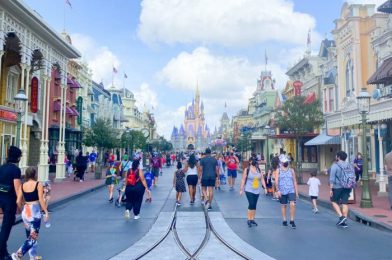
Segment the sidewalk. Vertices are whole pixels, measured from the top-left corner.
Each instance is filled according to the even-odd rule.
[[[356,221],[361,222],[367,225],[386,230],[392,231],[392,211],[390,208],[390,204],[389,200],[387,196],[383,197],[377,196],[378,189],[378,184],[374,180],[370,180],[370,187],[373,205],[373,208],[366,209],[364,208],[360,208],[360,203],[362,191],[362,187],[360,185],[356,188],[355,193],[355,204],[349,204],[350,212],[350,218]],[[329,176],[327,175],[321,174],[317,176],[320,180],[322,184],[320,188],[319,199],[319,204],[324,207],[332,208],[330,200],[330,196],[329,192],[330,190],[328,185],[329,181]],[[308,191],[308,187],[306,183],[310,175],[304,171],[303,175],[304,185],[299,185],[299,192],[302,197],[309,198]]]
[[[49,176],[51,188],[51,196],[48,207],[51,211],[55,207],[67,202],[80,196],[84,194],[104,186],[104,178],[99,179],[95,179],[95,174],[90,172],[85,175],[85,182],[74,181],[73,177],[69,178],[65,178],[62,182],[54,182],[55,177],[55,173],[49,173]],[[19,223],[21,220],[20,215],[16,215],[16,223]],[[3,214],[0,214],[0,220],[2,221]],[[104,176],[104,170],[102,170],[102,176]]]

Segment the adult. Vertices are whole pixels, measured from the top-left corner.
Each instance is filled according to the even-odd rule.
[[[18,191],[21,185],[21,171],[17,165],[20,160],[22,153],[20,149],[14,146],[11,146],[8,151],[8,157],[7,162],[0,167],[0,207],[3,213],[3,219],[1,227],[0,236],[0,259],[11,259],[7,249],[7,243],[12,228],[15,221],[15,216],[17,208],[17,195],[16,191]]]
[[[277,194],[280,199],[282,218],[283,220],[282,225],[287,227],[287,222],[286,209],[288,202],[290,205],[290,224],[291,228],[295,229],[296,225],[294,220],[295,218],[296,200],[298,197],[298,189],[296,177],[294,170],[289,167],[289,159],[285,156],[280,156],[281,167],[278,171],[277,179],[276,180]]]
[[[205,157],[200,160],[199,168],[199,179],[201,179],[202,193],[203,197],[205,200],[205,205],[208,210],[212,209],[211,205],[212,203],[214,188],[217,181],[219,182],[219,170],[217,160],[213,157],[211,155],[211,149],[207,148],[205,152]]]
[[[110,153],[109,151],[106,151],[104,155],[104,167],[106,167],[109,161]]]
[[[259,167],[257,158],[250,158],[250,166],[244,169],[240,189],[240,196],[245,192],[248,202],[247,223],[250,228],[253,225],[257,226],[258,224],[254,221],[255,218],[257,203],[262,187],[264,190],[265,195],[266,193],[266,184],[264,178],[264,174]]]
[[[128,219],[130,218],[130,211],[133,210],[134,216],[135,221],[140,218],[140,210],[143,199],[144,192],[147,191],[149,197],[151,198],[151,195],[144,177],[143,170],[139,168],[139,160],[133,160],[131,168],[128,172],[126,182],[126,187],[125,191],[126,197],[126,203],[125,218]]]
[[[196,190],[196,186],[198,182],[197,162],[197,160],[195,154],[191,154],[187,163],[184,170],[185,171],[187,176],[186,179],[188,186],[189,193],[190,199],[190,203],[192,206],[195,202]]]
[[[158,179],[160,171],[162,167],[162,162],[160,158],[158,153],[154,153],[152,157],[151,159],[150,157],[150,161],[152,172],[154,175],[154,181],[153,186],[157,186]]]
[[[91,168],[90,167],[91,171],[91,172],[95,172],[96,164],[97,157],[97,153],[96,153],[95,149],[93,149],[89,156],[89,160]]]
[[[12,259],[21,259],[28,252],[31,259],[37,259],[37,243],[41,222],[41,208],[43,212],[45,217],[44,219],[46,223],[49,219],[49,215],[45,201],[44,196],[44,188],[42,184],[37,181],[37,171],[36,167],[28,167],[25,172],[25,182],[18,191],[18,198],[17,203],[20,208],[22,205],[23,199],[25,203],[24,202],[23,210],[21,215],[26,230],[26,234],[27,238],[20,248],[16,252],[12,254]]]
[[[83,155],[82,151],[80,151],[78,156],[76,158],[76,164],[77,174],[75,178],[74,177],[74,181],[76,177],[79,178],[79,181],[82,182],[84,181],[84,175],[87,168],[87,158],[84,156]]]
[[[343,151],[339,151],[336,155],[336,161],[332,164],[330,172],[330,194],[332,205],[335,211],[339,217],[339,221],[335,224],[343,228],[348,228],[347,222],[346,224],[349,209],[348,204],[348,200],[352,189],[342,187],[339,180],[342,179],[343,170],[353,166],[350,163],[346,162],[347,154]],[[340,206],[341,203],[342,209]]]
[[[228,182],[230,189],[230,190],[234,190],[235,180],[237,177],[237,171],[239,160],[234,154],[235,153],[231,152],[226,161],[227,168]]]
[[[355,158],[353,164],[354,162],[354,167],[356,178],[356,182],[358,182],[361,178],[362,180],[363,164],[362,154],[358,152],[356,157]]]

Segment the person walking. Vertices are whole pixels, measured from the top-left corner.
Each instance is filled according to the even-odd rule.
[[[231,152],[229,157],[228,157],[226,162],[227,166],[227,170],[228,182],[230,189],[230,190],[234,190],[235,180],[237,177],[237,171],[239,160],[234,154],[235,153]]]
[[[312,171],[311,174],[311,176],[308,181],[307,184],[309,187],[309,195],[311,199],[313,213],[318,214],[317,201],[319,193],[319,186],[321,186],[321,182],[320,181],[316,176],[317,176],[317,172],[316,171]]]
[[[264,179],[264,174],[259,167],[257,158],[251,158],[249,167],[244,169],[240,189],[240,195],[243,195],[244,190],[248,201],[247,226],[250,227],[253,225],[257,226],[258,224],[254,221],[255,217],[257,204],[257,202],[262,188],[265,194],[267,193],[265,180]]]
[[[162,166],[162,162],[158,154],[159,153],[154,153],[151,159],[150,158],[151,169],[152,167],[152,172],[154,175],[154,181],[153,186],[157,186],[158,179]]]
[[[298,189],[296,177],[294,170],[289,167],[289,159],[285,156],[281,156],[280,159],[282,165],[278,171],[276,183],[277,189],[277,194],[280,200],[282,217],[284,222],[282,222],[283,226],[288,226],[287,223],[286,209],[288,202],[290,205],[290,227],[294,229],[296,228],[295,219],[296,204],[296,200],[298,197]]]
[[[338,222],[336,224],[338,227],[347,228],[348,226],[346,222],[349,210],[348,204],[348,200],[352,189],[343,187],[341,182],[339,181],[343,179],[343,171],[352,172],[351,175],[355,175],[353,167],[350,163],[346,162],[347,154],[343,151],[339,151],[336,155],[336,162],[333,163],[331,167],[329,180],[330,182],[330,194],[332,205],[339,218]],[[342,208],[339,206],[342,205]]]
[[[41,208],[44,213],[44,221],[47,222],[49,221],[49,215],[44,198],[44,188],[42,184],[37,181],[38,176],[36,167],[28,167],[25,172],[25,183],[19,188],[18,193],[18,198],[17,203],[21,208],[23,201],[25,202],[23,208],[21,216],[26,230],[26,234],[27,238],[20,248],[14,253],[11,256],[13,260],[21,260],[24,255],[28,252],[31,259],[37,259],[37,243],[41,222]]]
[[[362,154],[358,152],[356,158],[355,157],[353,164],[354,162],[354,167],[356,179],[356,183],[357,182],[361,179],[362,179],[363,165],[363,163]]]
[[[76,165],[77,173],[76,177],[79,178],[79,181],[82,182],[84,181],[84,175],[87,168],[87,158],[84,156],[83,155],[82,151],[80,151],[78,156],[76,158]],[[75,181],[75,178],[74,179]]]
[[[211,206],[214,193],[214,188],[217,180],[219,182],[219,169],[217,161],[214,157],[211,156],[211,149],[207,148],[205,152],[205,157],[200,160],[199,179],[201,179],[202,193],[204,200],[205,207],[209,210],[213,209]]]
[[[186,179],[188,186],[189,193],[190,199],[190,203],[192,206],[195,202],[196,192],[196,186],[198,182],[197,162],[196,156],[192,153],[189,158],[185,168],[186,175]]]
[[[176,193],[176,204],[177,206],[181,206],[181,203],[182,193],[186,192],[185,179],[185,174],[182,168],[182,164],[183,163],[179,162],[177,164],[177,169],[174,174],[173,181],[173,187],[175,187]]]
[[[140,218],[140,210],[143,199],[144,192],[147,191],[149,198],[151,195],[144,177],[143,170],[139,168],[139,160],[133,160],[131,168],[128,172],[127,176],[125,193],[126,195],[126,203],[125,218],[128,219],[130,218],[130,211],[133,210],[134,216],[135,221]]]
[[[0,207],[3,213],[3,216],[0,234],[0,259],[12,259],[7,249],[7,242],[9,238],[10,233],[15,221],[15,217],[17,209],[17,192],[21,185],[21,171],[17,164],[19,163],[22,153],[20,149],[14,146],[10,146],[8,150],[8,155],[7,162],[0,167]]]
[[[114,163],[110,163],[110,166],[108,170],[106,171],[105,184],[108,187],[109,201],[111,204],[113,201],[113,191],[117,176],[117,174]]]
[[[94,149],[93,150],[89,155],[90,168],[91,172],[93,172],[94,174],[96,166],[97,154]]]

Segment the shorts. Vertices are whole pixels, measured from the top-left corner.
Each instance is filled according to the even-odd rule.
[[[336,189],[332,189],[333,195],[332,193],[331,201],[340,204],[348,204],[348,200],[351,192],[351,189],[343,188],[338,188]]]
[[[159,175],[159,168],[152,168],[152,172],[154,176],[154,177],[158,177]]]
[[[198,176],[196,175],[188,175],[186,179],[188,186],[196,186],[198,181]]]
[[[245,192],[249,205],[248,206],[248,210],[256,210],[257,203],[259,196],[259,194],[255,194],[251,192]]]
[[[317,200],[318,198],[318,196],[310,196],[310,199],[313,200]]]
[[[90,164],[90,166],[95,166],[96,164],[96,162],[95,161],[91,161]]]
[[[214,179],[202,179],[201,182],[202,187],[215,187],[216,180]]]
[[[280,200],[280,204],[285,205],[287,205],[289,201],[290,202],[296,202],[296,195],[293,193],[288,193],[290,194],[282,195],[281,194]]]
[[[237,170],[232,170],[228,169],[227,172],[228,177],[237,178]]]

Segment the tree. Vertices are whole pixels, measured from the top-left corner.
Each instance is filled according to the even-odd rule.
[[[173,148],[173,147],[172,143],[171,143],[164,138],[162,136],[161,138],[152,142],[152,146],[155,150],[163,152],[171,151]]]
[[[143,149],[145,148],[147,139],[141,131],[137,130],[128,130],[123,133],[121,137],[121,143],[123,148],[127,148],[128,149],[128,153],[130,153],[135,149]]]
[[[324,122],[323,114],[320,108],[318,99],[311,103],[306,103],[305,101],[306,97],[302,96],[294,96],[294,97],[286,101],[276,115],[276,119],[278,127],[280,128],[281,132],[285,131],[291,134],[293,134],[296,140],[296,155],[298,182],[302,184],[302,177],[298,152],[299,152],[299,145],[301,140],[306,133],[312,132],[316,129],[320,127]]]

